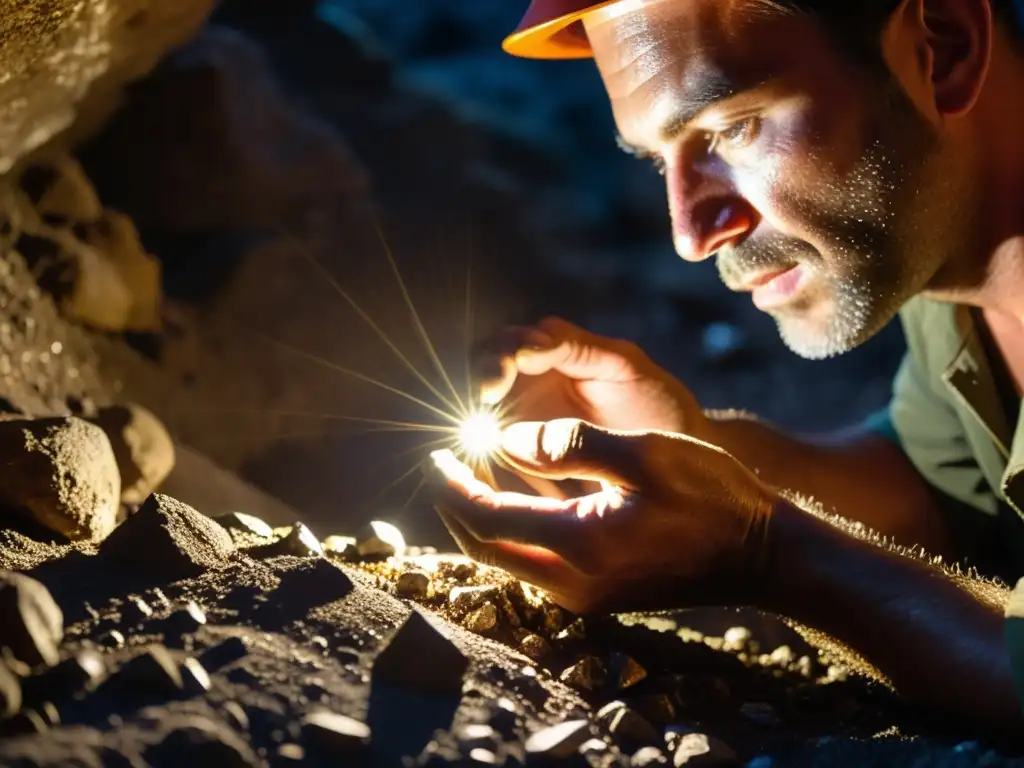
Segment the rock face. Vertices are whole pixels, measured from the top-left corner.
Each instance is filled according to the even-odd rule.
[[[101,408],[96,416],[90,420],[104,430],[110,440],[121,476],[121,499],[124,504],[140,505],[160,484],[174,468],[175,452],[173,442],[165,427],[150,411],[136,404],[127,404]]]
[[[29,514],[38,523],[74,541],[100,542],[115,528],[120,498],[120,478],[110,441],[99,427],[74,417],[55,417],[35,420],[14,420],[0,422],[0,454],[3,458],[3,481],[0,485],[0,505],[11,510]]]
[[[186,41],[207,18],[213,6],[212,0],[60,0],[43,3],[26,3],[21,0],[0,0],[0,70],[6,75],[0,83],[0,175],[11,169],[22,157],[68,128],[77,117],[76,133],[88,134],[96,128],[116,104],[121,86],[148,73],[166,51]]]

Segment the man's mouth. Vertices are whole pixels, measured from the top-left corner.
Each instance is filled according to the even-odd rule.
[[[785,269],[777,269],[760,273],[752,276],[745,280],[741,290],[751,291],[753,304],[762,311],[779,307],[790,301],[803,286],[807,273],[803,265],[799,264]]]

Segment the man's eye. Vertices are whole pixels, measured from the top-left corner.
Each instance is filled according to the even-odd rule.
[[[724,150],[737,150],[747,147],[757,139],[760,131],[761,123],[759,118],[751,117],[733,124],[724,130],[713,133],[710,140],[708,151],[713,152],[721,146]]]

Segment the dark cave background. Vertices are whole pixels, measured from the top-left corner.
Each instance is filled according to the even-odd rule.
[[[229,0],[220,4],[203,35],[166,59],[154,74],[132,87],[124,109],[79,155],[105,203],[133,215],[147,247],[163,262],[167,332],[130,341],[170,371],[183,390],[157,409],[175,435],[294,506],[322,534],[347,531],[369,518],[392,519],[417,543],[448,544],[447,536],[417,489],[424,433],[366,432],[351,417],[440,422],[438,415],[339,370],[338,366],[438,402],[336,291],[341,287],[439,389],[444,386],[418,337],[378,235],[382,233],[445,367],[460,392],[466,392],[466,353],[472,343],[506,324],[557,314],[599,333],[631,339],[691,387],[705,407],[749,409],[785,428],[812,432],[846,425],[885,405],[904,344],[897,322],[856,352],[825,362],[802,361],[783,346],[772,321],[720,284],[713,263],[685,264],[673,253],[662,181],[653,169],[617,150],[609,107],[592,63],[512,59],[499,46],[525,9],[526,2],[469,3],[443,0],[399,4],[393,0]],[[214,408],[191,409],[200,399]]]

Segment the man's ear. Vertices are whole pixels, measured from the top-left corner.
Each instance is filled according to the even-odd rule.
[[[989,66],[994,36],[994,23],[990,0],[912,0],[911,4],[917,6],[923,45],[927,46],[931,63],[930,74],[935,110],[944,117],[959,117],[970,111],[981,92]]]

